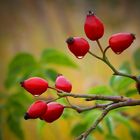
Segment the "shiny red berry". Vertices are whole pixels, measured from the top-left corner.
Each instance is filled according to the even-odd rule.
[[[46,113],[39,118],[43,120],[44,120],[49,123],[50,123],[56,120],[62,115],[64,108],[64,106],[56,102],[52,102],[47,104],[48,108],[46,111]]]
[[[90,47],[88,42],[83,38],[79,37],[71,37],[66,40],[66,41],[68,45],[69,50],[78,58],[79,58],[79,59],[84,57],[89,50]]]
[[[73,85],[69,82],[71,81],[69,81],[62,75],[61,75],[57,77],[55,82],[55,86],[56,88],[61,90],[65,92],[71,92],[72,86]]]
[[[33,95],[35,96],[39,96],[40,95],[47,90],[48,86],[48,82],[45,80],[41,78],[37,77],[34,77],[30,78],[20,83],[22,87]]]
[[[35,119],[43,115],[43,113],[44,115],[47,110],[47,103],[44,101],[38,100],[40,101],[37,101],[32,104],[31,105],[28,109],[27,112],[24,117],[25,120],[30,119]]]
[[[135,38],[134,34],[128,33],[119,33],[112,35],[109,39],[109,45],[111,48],[116,54],[120,54],[121,53],[125,50],[131,45]]]
[[[100,19],[92,12],[90,10],[88,14],[87,14],[84,26],[84,30],[86,35],[90,40],[94,41],[99,39],[103,36],[104,32],[104,26]]]

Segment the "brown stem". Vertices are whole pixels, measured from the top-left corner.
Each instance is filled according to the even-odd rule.
[[[129,106],[133,106],[140,105],[140,100],[128,99],[127,101],[115,103],[111,105],[106,107],[103,111],[102,113],[97,119],[92,126],[88,129],[75,140],[86,140],[86,139],[88,136],[96,127],[104,118],[108,113],[109,111],[122,107]]]

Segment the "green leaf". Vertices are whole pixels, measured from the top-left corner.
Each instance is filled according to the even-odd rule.
[[[113,135],[107,134],[105,138],[105,140],[119,140],[119,138],[118,137]]]
[[[47,68],[46,73],[47,78],[48,78],[54,82],[56,79],[58,75],[58,73],[53,69],[48,69]]]
[[[88,125],[85,123],[76,123],[71,130],[71,134],[74,136],[78,136],[86,130]]]
[[[5,87],[8,88],[12,87],[13,85],[18,83],[22,81],[25,78],[32,74],[32,73],[36,68],[37,70],[37,64],[33,56],[27,53],[19,53],[21,54],[17,54],[10,63],[9,66],[8,70],[8,74],[5,82]]]
[[[42,130],[46,123],[46,122],[42,120],[38,120],[37,123],[37,131],[39,136],[42,136],[41,133]]]
[[[62,117],[64,119],[69,119],[70,118],[71,119],[75,117],[76,114],[77,116],[77,112],[76,112],[73,110],[65,109],[63,114]]]
[[[4,99],[7,98],[7,94],[2,92],[0,92],[0,99]]]
[[[92,110],[94,111],[84,112],[80,115],[82,115],[83,118],[84,116],[84,121],[83,119],[84,122],[89,124],[89,125],[97,119],[101,112],[100,110]]]
[[[16,114],[17,117],[20,118],[23,116],[26,111],[27,106],[32,103],[33,99],[26,95],[27,94],[21,93],[21,94],[19,93],[15,93],[17,94],[13,94],[10,96],[9,97],[7,100],[6,105],[7,110],[12,113],[15,114]]]
[[[66,54],[59,51],[55,49],[51,48],[47,49],[45,49],[42,54],[41,59],[42,62],[46,64],[55,64],[64,66],[76,68],[77,67],[76,63],[72,62],[74,61],[70,59],[71,58],[66,55]]]
[[[131,136],[133,140],[140,140],[140,133],[133,129],[130,129],[129,131]]]
[[[89,135],[86,140],[96,140],[93,136]]]
[[[129,97],[137,94],[138,93],[137,89],[133,89],[126,91],[125,94],[128,98]]]
[[[120,66],[119,70],[121,71],[125,71],[125,73],[130,74],[131,74],[131,70],[130,63],[127,61],[126,61]]]
[[[91,111],[87,112],[83,112],[82,114],[83,116],[82,117],[84,118],[83,123],[87,124],[89,128],[91,125],[91,124],[95,123],[94,122],[99,116],[101,112],[98,110],[94,110],[96,111],[93,111],[89,112]],[[96,128],[96,132],[97,130],[98,132],[103,134],[104,132],[102,125],[103,124],[99,124]]]
[[[21,122],[20,122],[19,118],[16,117],[16,114],[9,114],[8,118],[7,119],[7,123],[11,131],[16,135],[19,140],[24,140],[24,136],[23,131],[21,126]]]
[[[0,140],[4,140],[3,135],[3,130],[0,126]]]
[[[114,134],[114,128],[115,130],[114,125],[114,123],[112,119],[113,118],[109,116],[105,118],[105,122],[108,129],[108,133],[112,135]]]
[[[104,94],[108,95],[112,94],[112,92],[109,87],[105,86],[101,85],[103,86],[98,86],[90,88],[88,92],[90,94],[101,94],[106,95]]]
[[[110,80],[110,85],[112,88],[114,90],[118,92],[124,91],[123,92],[127,90],[125,89],[128,89],[131,84],[135,82],[131,79],[126,77],[120,76],[115,76],[113,75]],[[130,74],[131,73],[131,69],[129,64],[130,63],[126,62],[122,64],[119,70],[121,72],[125,74]]]
[[[130,120],[127,118],[123,116],[116,111],[114,111],[110,114],[116,121],[117,122],[118,122],[125,125],[128,129],[132,129],[131,128]]]
[[[97,131],[102,134],[104,133],[103,126],[100,124],[98,124],[96,128]]]
[[[140,48],[136,49],[133,55],[134,62],[135,66],[139,71],[140,69]]]

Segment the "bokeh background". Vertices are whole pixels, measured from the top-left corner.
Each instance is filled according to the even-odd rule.
[[[86,38],[83,28],[85,17],[88,10],[93,10],[96,14],[103,22],[105,26],[105,33],[103,37],[100,41],[104,48],[108,45],[108,37],[114,33],[121,32],[131,32],[136,34],[136,39],[132,46],[119,56],[110,51],[108,53],[109,57],[117,69],[125,60],[129,61],[132,67],[134,73],[138,74],[134,67],[132,60],[132,56],[139,46],[140,42],[139,38],[140,38],[140,0],[68,0],[0,0],[0,66],[1,74],[0,87],[1,93],[7,94],[9,96],[17,90],[7,88],[4,84],[7,78],[9,68],[9,64],[16,55],[22,52],[31,54],[38,62],[43,50],[47,48],[54,48],[66,54],[74,62],[78,65],[78,68],[69,67],[52,64],[50,67],[63,74],[73,83],[73,93],[84,93],[91,87],[102,85],[108,85],[108,82],[112,73],[110,69],[101,62],[88,55],[82,60],[77,59],[71,54],[67,48],[65,41],[69,36],[81,36]],[[76,122],[79,122],[79,114],[73,113],[74,114],[66,113],[73,117],[65,117],[52,124],[47,124],[43,125],[43,129],[39,133],[41,125],[37,125],[38,120],[25,121],[22,117],[20,120],[24,135],[25,140],[32,140],[30,139],[39,140],[69,140],[73,139],[73,135],[71,133],[71,129]],[[8,126],[6,121],[1,121],[0,126],[1,130],[1,134],[4,140],[16,140],[23,136],[16,136]],[[115,132],[121,140],[125,138],[132,140],[137,140],[136,137],[132,137],[123,125],[116,128]],[[95,42],[88,41],[90,42],[92,51],[100,55],[100,52]],[[95,138],[99,140],[103,140],[105,139],[101,133],[97,132],[95,134]],[[136,131],[140,132],[140,127],[134,121],[133,126]],[[7,116],[8,109],[4,109],[0,114],[2,116]],[[75,100],[70,99],[73,102],[79,104],[83,104],[86,102]],[[2,104],[8,101],[8,97],[0,100]],[[138,107],[132,110],[130,114],[137,113]],[[14,86],[23,92],[19,87],[18,83]],[[44,94],[43,98],[47,96]],[[22,94],[28,94],[26,92]]]

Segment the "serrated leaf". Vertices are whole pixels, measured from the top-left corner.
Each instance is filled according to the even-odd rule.
[[[16,114],[9,114],[8,118],[7,119],[7,123],[11,131],[16,135],[19,140],[24,140],[24,136],[23,131],[21,126],[21,122],[20,122],[19,118],[16,117]]]
[[[53,69],[47,69],[45,73],[48,78],[54,82],[56,79],[58,75],[58,73]]]
[[[10,88],[11,87],[15,84],[20,82],[25,78],[29,76],[32,72],[33,71],[36,69],[37,69],[37,64],[33,56],[27,53],[19,53],[21,54],[17,54],[12,60],[9,65],[7,79],[6,77],[5,86],[6,88]]]
[[[103,86],[98,86],[90,88],[88,91],[89,94],[101,94],[106,95],[104,94],[110,95],[112,92],[108,86],[104,86],[102,85]]]
[[[140,48],[136,49],[133,55],[134,62],[135,66],[139,71],[140,69]]]
[[[41,59],[41,61],[45,64],[55,64],[64,66],[76,68],[77,67],[76,63],[73,62],[73,60],[71,60],[71,58],[66,55],[66,54],[59,51],[55,49],[51,48],[47,49],[45,49],[42,54]]]

